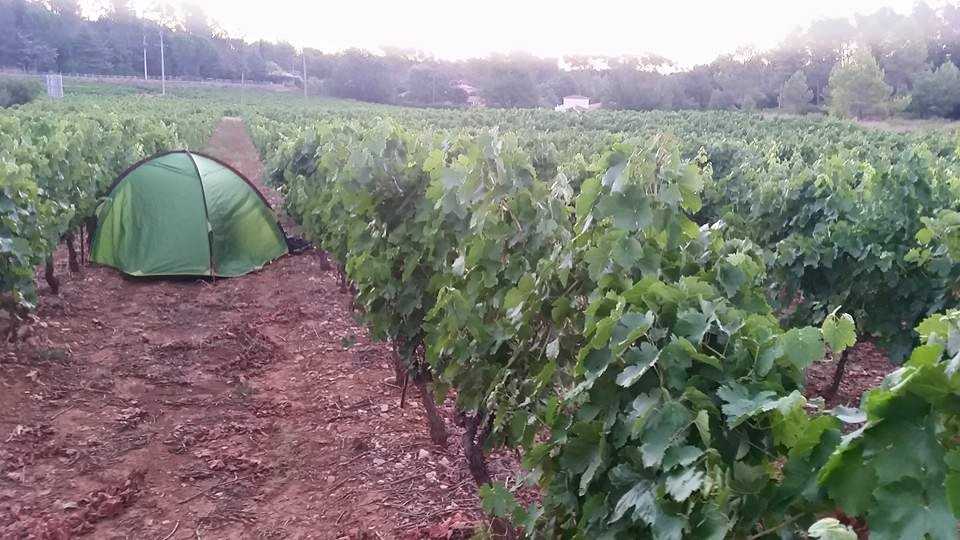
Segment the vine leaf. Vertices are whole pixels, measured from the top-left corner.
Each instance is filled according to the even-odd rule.
[[[627,351],[625,355],[625,360],[630,363],[616,378],[617,385],[624,387],[630,387],[640,379],[657,361],[659,357],[659,352],[651,343],[643,342],[640,348],[632,348]]]
[[[660,465],[667,449],[681,439],[680,434],[688,428],[692,421],[692,416],[689,410],[678,402],[670,401],[665,404],[649,421],[642,438],[644,442],[641,447],[642,460],[645,466],[652,467]]]
[[[839,355],[846,349],[856,344],[857,337],[855,324],[851,315],[845,313],[838,315],[836,310],[824,319],[821,328],[823,339],[830,348],[834,355]]]
[[[479,494],[481,498],[483,509],[489,514],[497,517],[506,518],[512,517],[515,511],[522,508],[513,495],[503,484],[498,482],[491,484],[486,484],[480,487]]]
[[[609,521],[611,523],[618,521],[631,510],[634,510],[634,520],[642,520],[648,523],[652,521],[656,513],[656,503],[654,495],[654,485],[648,481],[644,480],[637,483],[620,498]]]
[[[812,327],[791,329],[781,336],[779,342],[780,350],[786,360],[802,371],[815,361],[824,357],[825,351],[820,330]]]
[[[772,409],[778,401],[776,393],[771,391],[762,391],[751,396],[747,388],[732,381],[728,386],[721,387],[717,392],[717,396],[726,403],[720,408],[726,416],[728,425],[733,429],[748,419],[757,414]]]
[[[704,478],[704,473],[694,468],[688,468],[676,474],[669,476],[666,481],[666,491],[678,502],[683,502],[694,492],[702,486]]]
[[[868,514],[867,519],[870,529],[870,538],[878,540],[896,540],[910,538],[923,538],[944,539],[957,537],[956,524],[944,496],[927,498],[918,482],[911,479],[884,486],[876,491],[876,503]]]

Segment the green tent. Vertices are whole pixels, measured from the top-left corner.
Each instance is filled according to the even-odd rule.
[[[118,177],[98,213],[99,222],[92,245],[91,260],[136,276],[159,276],[192,275],[233,277],[248,273],[287,253],[285,237],[268,203],[254,186],[238,171],[214,158],[197,153],[180,150],[164,153],[146,159],[132,166]]]

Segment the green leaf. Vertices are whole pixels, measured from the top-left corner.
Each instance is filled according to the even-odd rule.
[[[761,391],[751,395],[747,387],[732,382],[727,386],[721,387],[717,392],[717,396],[726,403],[722,407],[723,414],[727,417],[727,423],[731,428],[735,428],[748,419],[759,413],[769,411],[774,407],[778,400],[776,393],[771,391]]]
[[[622,519],[627,512],[634,510],[634,519],[650,523],[657,512],[654,491],[654,485],[648,481],[644,480],[639,482],[624,494],[618,501],[608,522],[613,523]]]
[[[666,490],[676,501],[681,502],[685,501],[690,495],[702,486],[704,478],[703,472],[694,468],[689,468],[677,473],[673,474],[667,477],[666,484]]]
[[[659,509],[651,526],[654,540],[683,540],[684,525],[686,521]]]
[[[767,468],[763,465],[750,465],[742,461],[735,461],[733,468],[733,482],[732,487],[737,490],[746,493],[757,493],[761,491],[766,484],[769,478]]]
[[[939,362],[945,348],[939,344],[930,344],[917,347],[913,350],[906,364],[913,367],[917,367],[932,366]]]
[[[598,214],[602,217],[612,217],[616,228],[623,229],[629,231],[635,231],[647,227],[652,223],[653,215],[649,200],[645,198],[639,200],[618,194],[603,197],[597,205]]]
[[[845,313],[838,316],[835,312],[827,316],[822,323],[821,330],[823,338],[826,343],[834,354],[839,355],[846,349],[856,344],[857,338],[855,324],[853,318],[848,314]]]
[[[678,402],[674,401],[668,401],[648,421],[642,439],[643,443],[641,447],[642,460],[645,466],[650,467],[659,466],[668,448],[683,442],[681,435],[689,426],[692,421],[692,414],[688,409]]]
[[[606,443],[603,433],[603,425],[599,422],[581,422],[574,425],[571,430],[570,439],[564,448],[560,458],[560,463],[570,474],[580,474],[580,485],[579,494],[584,495],[603,462],[606,451]]]
[[[486,484],[480,487],[479,493],[484,511],[490,515],[502,518],[511,518],[516,510],[522,509],[513,494],[502,484],[498,482],[491,484]]]
[[[515,511],[515,522],[523,528],[528,537],[533,537],[538,525],[540,519],[544,513],[544,509],[536,504],[532,503],[524,510]]]
[[[710,500],[700,506],[701,516],[695,516],[690,520],[693,528],[689,537],[698,540],[725,540],[728,536],[734,522],[732,518],[721,511],[718,505]]]
[[[867,421],[867,417],[866,413],[859,409],[839,405],[833,409],[832,414],[838,419],[844,423],[849,424],[861,424]]]
[[[890,540],[931,538],[932,539],[948,539],[957,537],[957,521],[949,509],[946,499],[941,492],[939,496],[925,497],[922,489],[914,480],[907,480],[879,488],[876,492],[876,505],[871,507],[867,517],[871,540]]]
[[[786,360],[802,371],[815,361],[823,358],[825,354],[824,346],[819,329],[810,327],[792,329],[779,337],[779,349]]]
[[[516,286],[508,291],[504,299],[504,310],[510,319],[516,321],[520,314],[520,310],[532,291],[535,285],[533,277],[529,274],[524,274]]]
[[[586,215],[592,210],[595,202],[601,190],[601,180],[595,177],[585,180],[581,186],[580,193],[576,200],[576,206],[575,210],[578,221],[583,220]]]
[[[865,466],[862,457],[862,451],[858,448],[845,452],[843,447],[839,447],[821,471],[820,482],[825,484],[831,498],[838,502],[846,513],[856,516],[862,515],[873,506],[872,493],[877,483],[876,473],[872,467]]]
[[[955,518],[960,519],[960,471],[954,471],[946,475],[945,485],[947,500]]]
[[[654,313],[650,311],[643,313],[632,311],[623,314],[619,321],[619,326],[627,332],[617,344],[618,350],[629,346],[639,338],[645,335],[651,327],[655,321]],[[622,333],[618,332],[617,335],[622,337]]]
[[[708,447],[712,445],[711,441],[710,426],[709,420],[710,418],[709,414],[706,410],[702,410],[697,413],[694,423],[699,433],[703,444]]]
[[[922,340],[929,341],[938,339],[946,341],[949,333],[950,321],[946,317],[940,314],[936,314],[929,317],[921,322],[916,328],[917,333],[920,334]]]
[[[742,286],[747,282],[748,276],[740,267],[727,264],[721,264],[718,270],[718,279],[721,285],[728,296],[735,296]]]
[[[698,310],[688,309],[679,314],[673,329],[676,334],[683,337],[696,344],[700,343],[709,326],[709,320],[707,316]]]
[[[610,188],[613,193],[619,193],[623,191],[627,177],[626,172],[627,160],[622,160],[612,165],[603,176],[603,186]]]
[[[619,265],[627,269],[633,268],[644,256],[644,250],[643,246],[636,238],[628,237],[614,243],[611,247],[610,254],[610,258]]]
[[[658,197],[660,201],[669,206],[674,207],[678,206],[681,202],[683,198],[679,186],[672,184],[660,192]]]
[[[684,522],[676,517],[666,513],[658,506],[655,494],[655,487],[651,482],[643,480],[639,482],[620,498],[608,523],[616,523],[632,510],[632,521],[640,523],[644,523],[650,526],[653,538],[659,540],[681,540]]]
[[[666,454],[661,467],[665,470],[669,470],[678,465],[686,467],[703,455],[703,450],[697,447],[691,446],[669,448]]]
[[[656,362],[659,357],[659,352],[654,346],[647,342],[643,342],[639,348],[632,348],[627,351],[624,356],[624,360],[628,364],[621,373],[617,376],[616,381],[617,385],[624,387],[630,387],[640,379]]]

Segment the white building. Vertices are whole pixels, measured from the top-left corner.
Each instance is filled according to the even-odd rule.
[[[467,104],[472,107],[485,107],[486,103],[480,94],[479,89],[463,81],[455,81],[452,86],[462,91],[466,96]]]
[[[563,103],[555,107],[555,111],[571,111],[569,110],[584,111],[601,108],[602,103],[591,103],[589,97],[577,95],[563,96]]]

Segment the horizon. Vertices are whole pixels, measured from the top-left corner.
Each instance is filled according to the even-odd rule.
[[[679,69],[691,68],[743,49],[770,50],[784,42],[793,33],[820,19],[848,18],[889,8],[900,14],[910,13],[918,2],[911,0],[853,0],[842,2],[815,0],[803,3],[750,0],[702,5],[694,0],[682,0],[666,6],[616,5],[608,13],[580,9],[585,3],[533,1],[520,4],[492,0],[476,13],[464,14],[452,11],[437,0],[425,0],[412,5],[378,2],[304,6],[294,0],[275,0],[268,5],[259,3],[236,3],[231,0],[208,0],[192,3],[202,8],[212,25],[232,37],[253,41],[287,42],[297,48],[308,48],[332,53],[356,47],[380,54],[386,49],[414,50],[442,60],[462,60],[521,52],[540,57],[561,59],[571,55],[623,56],[657,54],[673,61]],[[152,0],[134,0],[131,4],[140,16],[150,17],[158,3]],[[104,2],[83,2],[85,16],[104,11]],[[924,2],[935,9],[944,5],[944,0]],[[372,8],[380,14],[375,18],[368,17]],[[161,3],[178,7],[184,2]],[[589,13],[603,13],[593,20]],[[273,17],[277,13],[289,14],[282,17]]]

